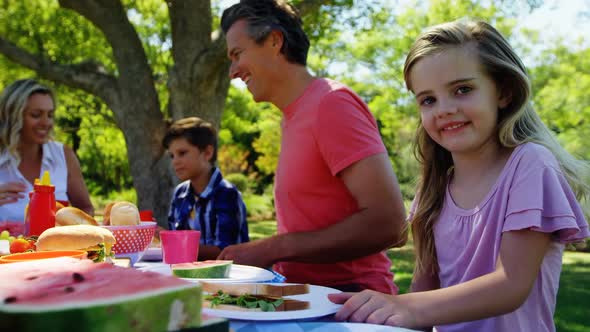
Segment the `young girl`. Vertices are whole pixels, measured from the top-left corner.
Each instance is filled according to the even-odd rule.
[[[345,304],[335,316],[339,319],[417,328],[435,327],[437,331],[555,331],[553,321],[564,243],[581,240],[590,235],[582,210],[576,199],[585,197],[590,192],[584,182],[588,173],[588,164],[575,159],[560,147],[530,105],[531,90],[525,67],[504,38],[491,26],[482,22],[457,21],[433,27],[418,38],[412,47],[405,63],[404,76],[408,88],[415,94],[422,121],[417,134],[417,155],[421,164],[421,179],[410,217],[417,256],[411,294],[392,296],[366,291],[356,294],[333,294],[330,300]]]

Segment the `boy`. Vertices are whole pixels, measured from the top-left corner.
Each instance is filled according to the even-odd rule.
[[[246,217],[246,209],[239,192],[235,186],[223,179],[221,172],[215,165],[217,153],[217,144],[216,131],[211,124],[197,117],[191,117],[175,121],[168,130],[163,140],[163,145],[169,152],[176,175],[183,182],[177,186],[174,192],[168,216],[169,229],[174,230],[182,230],[193,229],[201,232],[198,260],[215,259],[223,248],[231,244],[237,244],[249,241],[248,228]]]

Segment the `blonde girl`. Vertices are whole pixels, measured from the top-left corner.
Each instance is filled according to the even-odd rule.
[[[589,236],[588,226],[578,201],[587,195],[588,164],[574,158],[561,148],[530,105],[531,89],[525,67],[502,35],[487,23],[461,20],[433,27],[421,35],[413,45],[405,61],[404,80],[415,96],[421,118],[417,135],[416,154],[421,164],[421,179],[410,215],[410,219],[416,250],[416,264],[411,293],[398,296],[390,296],[368,291],[356,294],[331,295],[331,300],[345,304],[335,316],[339,319],[417,328],[435,327],[437,331],[555,331],[553,320],[564,243],[581,240]]]

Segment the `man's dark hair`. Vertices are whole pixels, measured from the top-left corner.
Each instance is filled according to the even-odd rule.
[[[217,134],[215,129],[212,124],[197,117],[188,117],[176,121],[170,126],[165,135],[162,142],[165,149],[168,149],[172,141],[180,138],[184,138],[192,145],[198,147],[200,151],[206,150],[207,146],[212,145],[214,150],[210,161],[211,165],[215,165],[217,154]]]
[[[273,30],[277,30],[281,32],[284,40],[281,51],[289,62],[306,65],[308,52],[310,45],[308,38],[302,27],[302,21],[295,7],[283,0],[241,0],[240,2],[224,10],[221,20],[221,27],[225,35],[236,21],[243,19],[248,23],[248,34],[258,45],[262,44]]]

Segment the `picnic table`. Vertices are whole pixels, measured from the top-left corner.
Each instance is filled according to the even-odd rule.
[[[380,325],[357,323],[341,322],[334,320],[333,314],[318,317],[283,320],[276,320],[264,321],[245,319],[228,319],[232,330],[236,332],[271,332],[275,331],[286,332],[318,332],[322,331],[339,332],[409,332],[415,330]],[[160,261],[144,261],[142,260],[135,264],[135,268],[144,269],[159,267],[164,264]],[[272,280],[267,281],[272,282]]]

